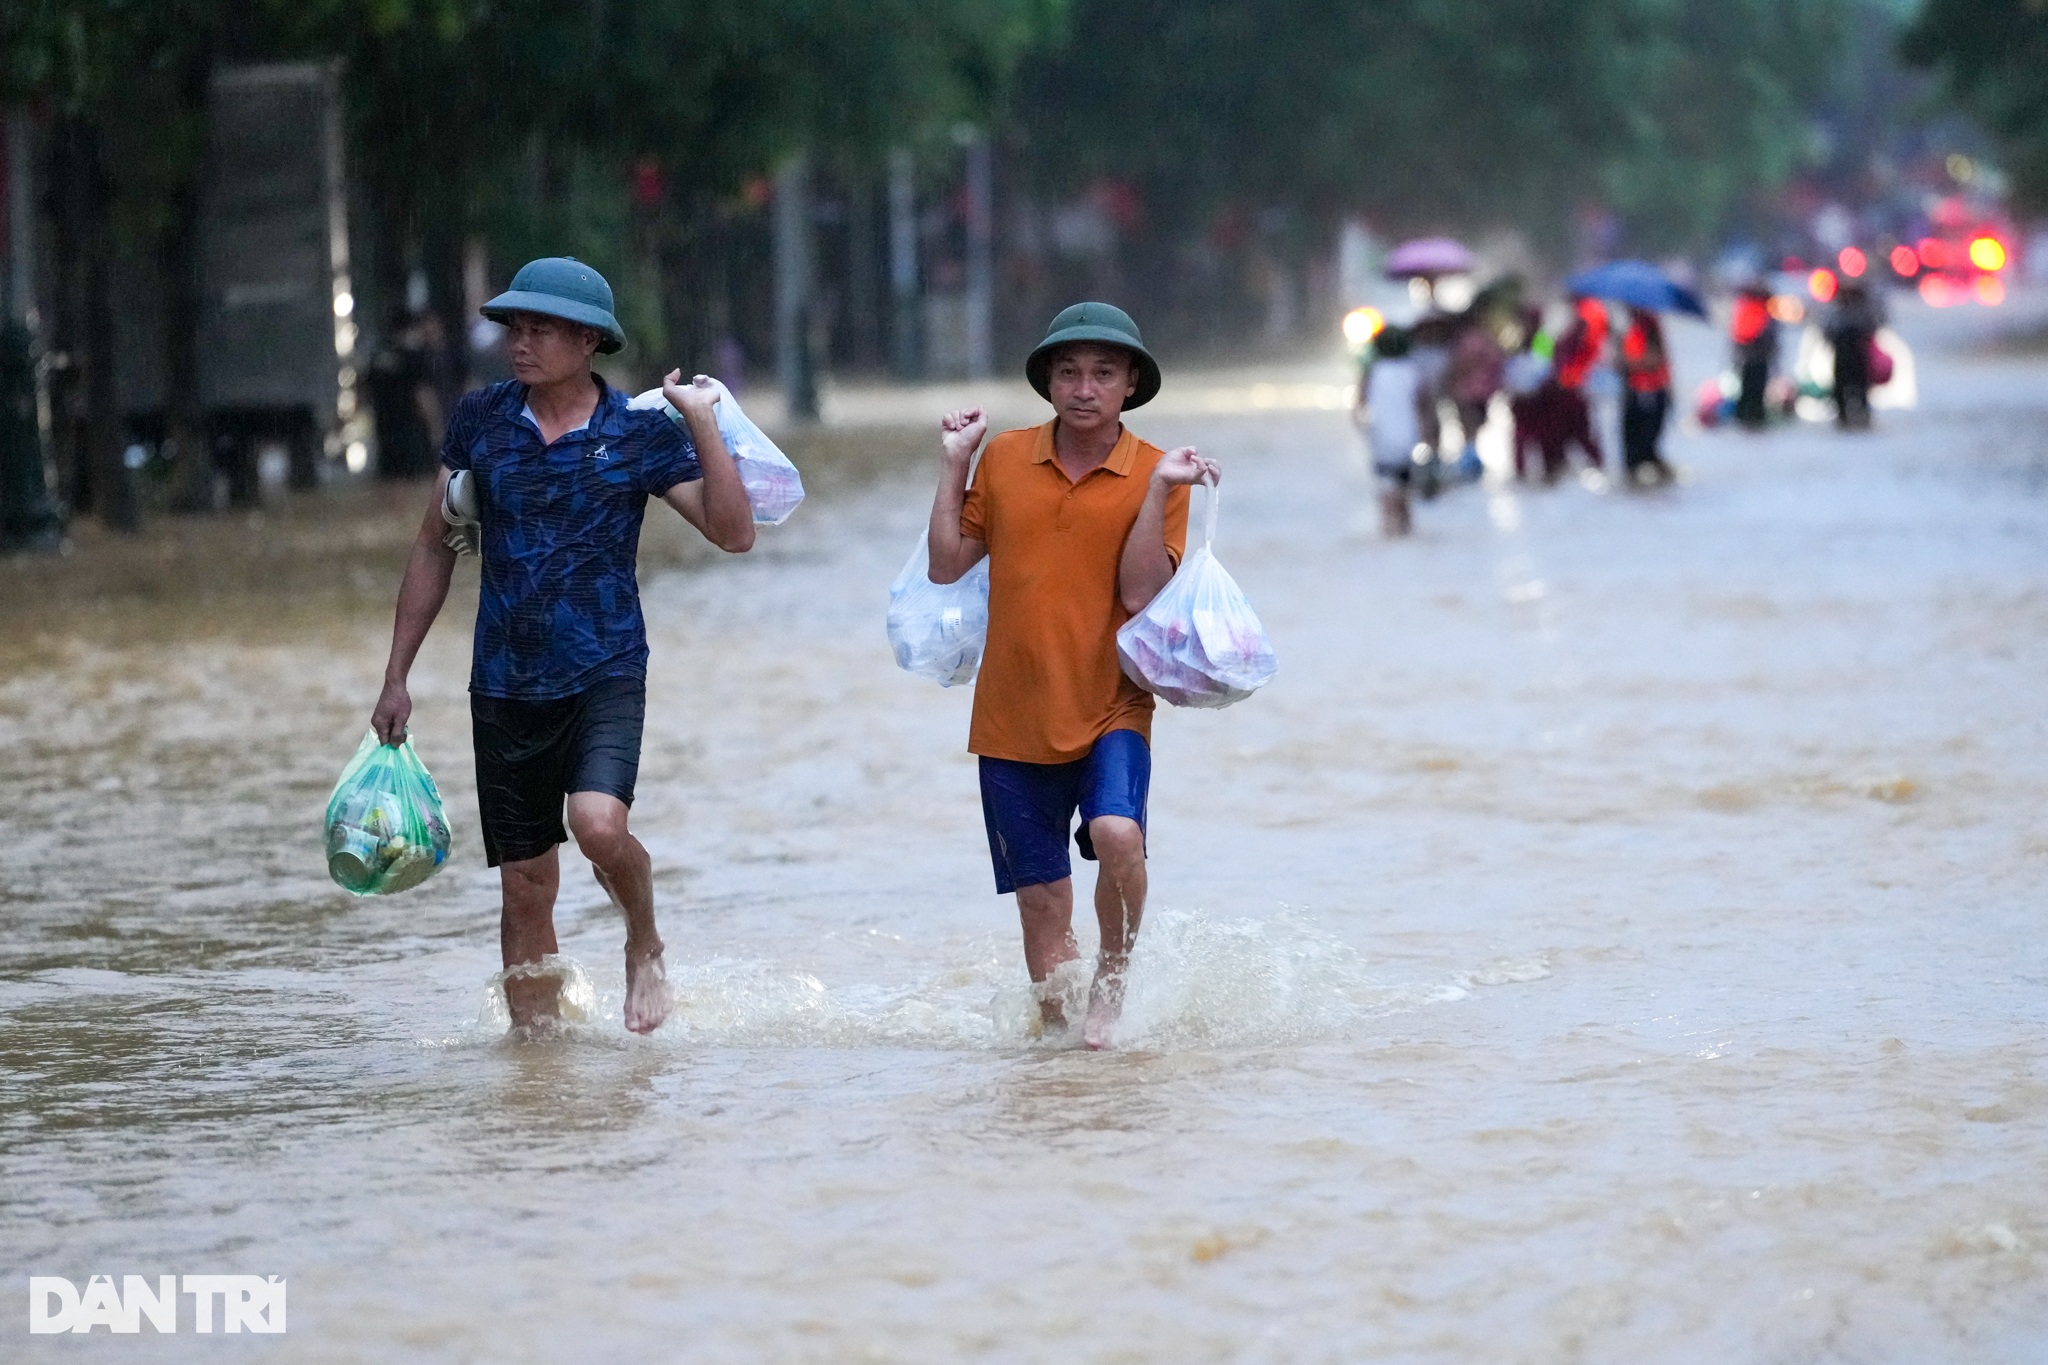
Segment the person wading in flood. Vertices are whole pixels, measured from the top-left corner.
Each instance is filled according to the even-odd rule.
[[[1221,470],[1188,447],[1165,453],[1126,430],[1120,416],[1156,396],[1160,371],[1127,314],[1104,303],[1082,303],[1062,311],[1025,364],[1026,377],[1057,415],[1043,426],[995,435],[969,488],[969,466],[987,428],[981,408],[959,410],[942,419],[940,474],[927,538],[932,582],[954,583],[987,554],[990,560],[989,628],[975,692],[968,748],[979,757],[980,785],[997,893],[1016,893],[1028,970],[1047,1026],[1066,1024],[1054,974],[1079,954],[1072,932],[1073,886],[1067,845],[1070,831],[1084,858],[1100,862],[1094,893],[1101,943],[1083,1031],[1088,1047],[1107,1047],[1121,1010],[1127,961],[1142,919],[1147,887],[1145,828],[1150,776],[1149,731],[1155,699],[1123,675],[1116,651],[1115,632],[1167,585],[1184,550],[1191,484]]]
[[[591,357],[624,346],[609,286],[594,269],[566,257],[531,261],[481,312],[505,325],[513,378],[463,396],[450,417],[440,457],[444,470],[410,553],[399,594],[391,652],[371,724],[385,744],[402,743],[410,710],[408,671],[449,590],[458,544],[468,532],[480,542],[482,570],[470,690],[480,809],[487,861],[500,869],[506,998],[515,1029],[545,1026],[558,1017],[560,977],[534,968],[558,949],[552,914],[559,883],[558,847],[572,832],[600,884],[626,915],[626,1027],[643,1034],[659,1026],[671,1008],[654,914],[649,855],[627,827],[643,734],[647,649],[634,561],[647,498],[661,497],[718,548],[740,554],[754,543],[753,519],[743,485],[713,420],[716,387],[702,376],[685,386],[672,371],[662,392],[682,416],[687,434],[659,411],[635,411],[591,369]],[[451,479],[475,489],[480,531],[451,505]]]
[[[1632,309],[1617,364],[1624,384],[1622,431],[1625,475],[1632,485],[1669,484],[1675,476],[1660,451],[1661,434],[1668,415],[1672,382],[1671,369],[1658,315],[1648,309]]]

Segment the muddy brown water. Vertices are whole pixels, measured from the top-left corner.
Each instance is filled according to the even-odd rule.
[[[364,495],[117,549],[83,544],[72,576],[9,564],[0,741],[0,1262],[14,1288],[5,1359],[212,1359],[259,1343],[208,1336],[30,1338],[20,1304],[28,1275],[255,1273],[288,1277],[290,1330],[259,1349],[286,1360],[562,1360],[615,1352],[697,1361],[2021,1362],[2048,1358],[2048,955],[2040,925],[2048,860],[2048,362],[1972,349],[1972,318],[1909,314],[1927,401],[1858,441],[1821,429],[1673,437],[1688,481],[1660,495],[1489,485],[1423,506],[1412,543],[1383,544],[1344,415],[1296,405],[1133,418],[1153,440],[1195,440],[1228,466],[1218,553],[1266,618],[1283,670],[1267,691],[1226,713],[1161,715],[1153,803],[1154,911],[1137,957],[1124,1047],[1104,1056],[1029,1037],[1012,907],[992,895],[965,732],[969,698],[897,672],[881,630],[885,590],[923,519],[925,472],[876,455],[738,561],[685,552],[669,526],[649,545],[650,709],[636,825],[650,846],[680,1007],[651,1039],[620,1028],[619,922],[572,854],[559,919],[590,1018],[545,1045],[509,1044],[487,985],[497,964],[494,881],[481,864],[466,725],[468,567],[414,674],[415,732],[451,803],[455,864],[416,893],[357,902],[324,880],[319,809],[373,702],[414,495]],[[1703,333],[1683,342],[1692,380],[1712,353]]]

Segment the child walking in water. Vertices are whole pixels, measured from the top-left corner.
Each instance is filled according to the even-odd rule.
[[[1042,1021],[1051,1028],[1067,1024],[1054,974],[1080,954],[1072,932],[1073,886],[1068,840],[1100,865],[1093,894],[1101,941],[1082,1035],[1089,1048],[1109,1047],[1122,1008],[1126,967],[1142,918],[1147,890],[1145,827],[1151,768],[1149,737],[1154,698],[1123,676],[1116,653],[1115,632],[1166,586],[1183,554],[1191,484],[1221,470],[1188,447],[1165,453],[1124,428],[1120,415],[1157,395],[1160,371],[1128,315],[1104,303],[1081,303],[1062,311],[1025,364],[1026,378],[1056,411],[1051,422],[994,436],[969,487],[969,466],[987,428],[981,408],[959,410],[943,418],[939,478],[928,534],[931,580],[954,583],[986,555],[990,561],[989,627],[975,692],[968,748],[978,756],[982,801],[997,893],[1017,895],[1028,973],[1038,989]]]
[[[1423,437],[1418,405],[1422,402],[1420,369],[1411,355],[1411,336],[1407,330],[1390,324],[1373,340],[1375,359],[1361,388],[1355,418],[1363,425],[1378,489],[1382,534],[1390,539],[1407,536],[1412,528],[1410,486],[1415,467],[1415,452]]]

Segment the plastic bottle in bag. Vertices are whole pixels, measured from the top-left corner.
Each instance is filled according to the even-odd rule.
[[[1151,603],[1118,630],[1117,647],[1123,672],[1139,686],[1180,707],[1219,708],[1243,699],[1276,675],[1277,659],[1260,621],[1236,583],[1215,559],[1212,551],[1219,492],[1212,481],[1207,486],[1204,538]]]
[[[757,524],[778,525],[787,520],[805,496],[799,470],[745,413],[727,388],[714,378],[719,398],[714,410],[714,420],[739,473]],[[682,417],[657,388],[644,392],[628,402],[629,409],[660,409],[680,425]]]
[[[330,796],[325,815],[325,846],[330,875],[337,884],[356,895],[389,894],[420,885],[444,865],[453,842],[438,789],[408,737],[399,747],[385,746],[372,731],[365,735]]]
[[[921,531],[915,549],[891,586],[887,625],[889,638],[899,667],[949,687],[975,681],[988,630],[989,561],[985,556],[957,582],[940,586],[929,579],[928,537]]]

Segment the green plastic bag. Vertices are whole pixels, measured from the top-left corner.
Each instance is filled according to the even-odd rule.
[[[408,737],[399,747],[385,746],[372,731],[366,734],[335,787],[327,805],[325,847],[331,879],[355,895],[390,894],[420,885],[446,863],[452,840],[438,789]]]

